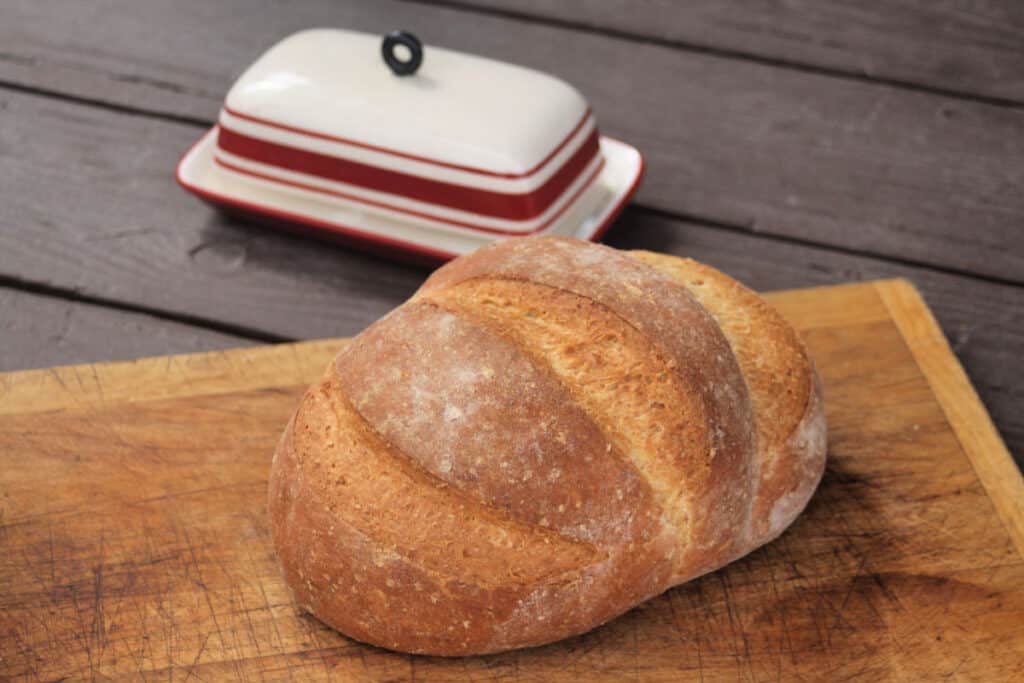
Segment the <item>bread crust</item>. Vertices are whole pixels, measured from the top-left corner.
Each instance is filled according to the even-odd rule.
[[[634,255],[562,238],[531,238],[500,243],[442,267],[411,300],[354,338],[303,398],[275,452],[269,484],[269,511],[274,542],[286,581],[303,607],[352,638],[392,649],[440,655],[480,654],[537,645],[589,630],[681,581],[714,569],[778,535],[803,509],[823,470],[825,433],[820,387],[805,349],[789,326],[757,296],[715,270],[669,257]],[[779,387],[752,370],[754,345],[740,333],[747,318],[774,340],[771,367],[791,369],[783,384],[798,395],[775,406],[763,396]],[[691,291],[694,274],[713,282],[711,295]],[[768,425],[786,423],[784,435]]]
[[[568,238],[551,237],[500,242],[439,268],[424,284],[413,299],[477,278],[525,281],[565,291],[595,302],[644,335],[664,357],[666,369],[677,374],[701,398],[705,413],[705,437],[709,443],[703,463],[688,465],[707,469],[699,490],[687,491],[694,504],[685,522],[690,528],[687,547],[677,549],[675,576],[692,576],[723,564],[738,553],[743,530],[748,524],[751,500],[757,480],[756,431],[749,396],[737,362],[721,330],[704,308],[686,291],[662,273],[615,249]]]
[[[820,379],[804,344],[792,326],[773,308],[753,291],[716,269],[693,260],[636,250],[632,255],[669,276],[697,298],[719,324],[739,362],[752,399],[757,428],[760,475],[749,524],[740,548],[740,556],[775,538],[791,524],[807,504],[824,471],[826,448],[826,427]]]
[[[376,435],[343,396],[333,363],[322,381],[307,392],[279,444],[271,469],[269,508],[273,538],[285,579],[302,607],[352,638],[390,649],[450,656],[487,653],[540,644],[589,630],[663,590],[671,569],[663,536],[603,549],[535,524],[524,523],[428,474]]]

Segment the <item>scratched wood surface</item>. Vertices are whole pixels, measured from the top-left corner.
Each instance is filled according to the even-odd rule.
[[[450,660],[397,654],[349,641],[298,610],[279,577],[269,542],[264,507],[266,476],[273,444],[304,386],[318,374],[339,344],[338,340],[0,375],[0,678],[46,680],[95,678],[125,680],[708,680],[1019,680],[1024,673],[1024,485],[961,369],[916,291],[902,280],[776,293],[769,298],[802,330],[824,378],[830,427],[830,462],[821,488],[802,517],[782,538],[722,571],[676,588],[589,634],[541,648],[486,657]]]

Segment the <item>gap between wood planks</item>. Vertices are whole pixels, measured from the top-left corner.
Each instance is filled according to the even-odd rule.
[[[83,294],[75,290],[22,279],[0,274],[0,287],[78,303],[86,304],[129,313],[141,314],[163,320],[270,344],[274,344],[298,341],[296,338],[203,317],[165,310],[108,298]]]
[[[573,21],[557,17],[544,16],[527,12],[495,7],[485,7],[458,0],[397,0],[409,4],[441,6],[465,12],[498,17],[516,21],[552,26],[558,28],[728,59],[752,62],[773,67],[866,83],[886,85],[912,91],[1016,109],[1024,109],[1024,103],[1013,99],[984,95],[919,83],[903,79],[869,75],[837,67],[817,65],[779,57],[774,57],[728,48],[709,46],[680,40],[661,38],[631,31]]]
[[[94,99],[43,88],[36,87],[0,79],[0,89],[23,93],[35,96],[65,101],[123,114],[148,118],[193,126],[203,129],[211,127],[215,122],[211,120],[125,105],[107,100]]]
[[[695,214],[668,210],[633,201],[630,205],[637,210],[672,220],[692,223],[706,227],[760,238],[779,243],[820,248],[845,255],[869,258],[892,264],[923,268],[942,273],[964,277],[979,281],[1015,287],[1024,287],[1020,282],[1008,278],[894,256],[883,252],[839,246],[792,236],[756,231],[756,223],[746,224],[730,223]],[[124,105],[104,100],[97,100],[46,89],[0,80],[0,90],[8,90],[45,98],[64,101],[127,115],[188,125],[204,130],[214,125],[217,121]],[[60,297],[62,289],[46,285],[16,278],[11,278],[0,273],[0,285],[15,288],[24,286],[25,290]],[[189,322],[183,318],[176,318],[174,313],[142,307],[132,310],[180,322]],[[229,330],[210,326],[210,329],[262,340],[261,336],[253,336],[241,329]],[[281,337],[276,340],[266,339],[269,343],[295,341],[291,338]],[[103,304],[97,300],[90,302],[115,307],[118,303]],[[399,0],[415,4],[423,0]],[[255,335],[267,334],[256,330],[250,330]],[[220,325],[216,321],[208,320],[209,325]],[[189,323],[201,325],[205,323]]]

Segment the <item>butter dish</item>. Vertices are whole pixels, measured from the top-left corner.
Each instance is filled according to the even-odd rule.
[[[308,230],[375,248],[447,260],[500,238],[556,233],[596,241],[635,190],[644,169],[640,153],[630,145],[600,135],[594,115],[580,92],[553,76],[511,64],[421,44],[409,33],[395,32],[383,37],[337,29],[313,29],[294,34],[275,45],[247,69],[227,94],[216,125],[189,150],[179,164],[176,178],[182,186],[213,204],[290,227]]]

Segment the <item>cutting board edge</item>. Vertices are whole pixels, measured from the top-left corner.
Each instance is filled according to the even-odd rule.
[[[875,288],[932,391],[965,454],[1020,555],[1024,559],[1024,479],[980,398],[921,293],[912,282],[904,278],[873,281],[871,285]]]

